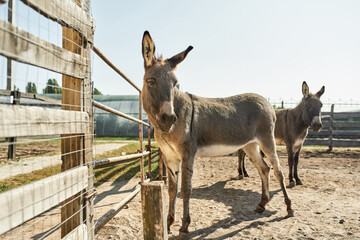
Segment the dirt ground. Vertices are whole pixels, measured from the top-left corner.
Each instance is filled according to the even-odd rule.
[[[251,176],[242,180],[237,180],[237,157],[195,158],[192,197],[190,201],[190,213],[192,222],[189,227],[188,239],[327,239],[360,239],[360,149],[335,149],[329,154],[326,149],[304,148],[300,156],[299,175],[305,185],[287,189],[295,210],[295,216],[291,218],[284,218],[287,214],[283,196],[272,170],[271,175],[270,190],[271,200],[262,214],[253,212],[261,198],[261,183],[257,171],[250,162],[246,160],[248,172]],[[97,235],[97,239],[143,239],[142,232],[141,210],[140,195],[137,196],[109,222]],[[175,223],[171,228],[169,239],[178,239],[178,232],[181,224],[182,210],[182,200],[180,194],[178,194]],[[102,206],[115,204],[122,199],[115,197],[117,191],[122,194],[125,190],[110,184],[111,189],[116,189],[109,201],[104,197],[98,202],[98,206]],[[287,184],[288,167],[285,151],[280,148],[279,156]],[[104,185],[97,190],[105,194],[107,186]],[[104,210],[97,209],[96,216]]]

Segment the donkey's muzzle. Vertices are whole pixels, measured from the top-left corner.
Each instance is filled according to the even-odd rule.
[[[177,121],[177,116],[174,114],[169,114],[163,113],[162,115],[161,113],[160,120],[161,126],[161,130],[169,132],[174,123]]]
[[[321,121],[319,117],[314,117],[314,118],[311,124],[311,128],[315,131],[319,131],[322,126],[322,125]]]

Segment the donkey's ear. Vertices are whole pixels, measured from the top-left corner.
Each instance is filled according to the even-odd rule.
[[[143,54],[145,68],[150,66],[153,65],[156,59],[155,58],[155,46],[153,41],[148,31],[145,31],[143,36],[142,43],[142,56]]]
[[[302,85],[302,92],[305,99],[309,94],[309,88],[306,82],[304,81]]]
[[[316,94],[316,95],[319,99],[323,94],[325,90],[325,86],[323,86]]]
[[[166,60],[166,61],[171,67],[171,68],[175,69],[177,65],[183,61],[187,55],[193,48],[192,46],[189,46],[186,50],[176,55],[171,58]]]

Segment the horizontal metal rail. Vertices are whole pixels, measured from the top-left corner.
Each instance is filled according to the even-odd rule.
[[[94,167],[96,167],[112,163],[120,163],[128,160],[135,159],[140,157],[149,155],[151,153],[148,151],[146,151],[142,153],[128,155],[116,157],[109,158],[103,159],[101,159],[93,161]]]
[[[131,193],[126,197],[119,203],[112,208],[95,222],[95,233],[96,233],[113,217],[114,217],[121,208],[130,201],[139,193],[141,189],[140,184],[138,184],[137,186],[136,184],[134,191]],[[143,182],[147,182],[151,180],[150,179],[147,179]]]
[[[144,125],[148,127],[150,127],[150,124],[147,123],[138,119],[128,115],[120,112],[114,109],[100,103],[95,101],[93,101],[93,106],[97,107],[98,108],[108,112],[119,116],[127,119]]]
[[[130,79],[115,66],[110,60],[106,58],[100,50],[94,45],[93,46],[93,51],[106,63],[121,76],[136,89],[141,93],[141,89],[134,84]]]

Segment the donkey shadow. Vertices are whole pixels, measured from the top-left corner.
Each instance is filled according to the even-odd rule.
[[[183,239],[191,239],[195,238],[200,239],[209,239],[208,236],[220,228],[225,229],[239,224],[244,221],[257,221],[249,223],[249,225],[220,237],[214,239],[228,239],[240,232],[247,229],[255,228],[268,222],[275,222],[283,220],[283,216],[269,221],[256,220],[266,217],[270,217],[278,212],[266,210],[260,214],[253,211],[255,209],[261,198],[261,194],[250,190],[246,190],[231,188],[225,188],[226,183],[238,179],[228,179],[230,180],[221,181],[209,186],[193,188],[191,198],[196,199],[212,200],[216,202],[221,202],[230,208],[229,209],[228,217],[219,221],[208,227],[192,231]],[[282,190],[277,190],[275,191],[270,191],[270,199],[275,195]],[[171,236],[170,240],[178,239],[178,236]],[[251,210],[249,210],[249,204],[251,204]]]

